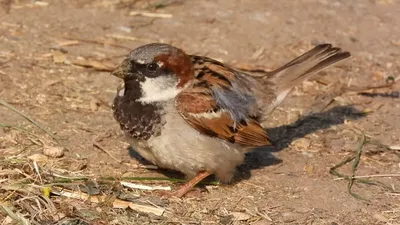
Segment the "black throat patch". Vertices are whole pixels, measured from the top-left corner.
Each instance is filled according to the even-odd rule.
[[[114,118],[118,121],[122,130],[128,134],[133,138],[140,140],[147,140],[153,135],[157,136],[160,134],[161,130],[162,121],[161,117],[162,111],[162,106],[155,103],[151,104],[147,104],[136,101],[138,99],[142,97],[140,85],[139,81],[133,80],[125,81],[125,85],[124,90],[119,90],[115,98],[112,106]]]

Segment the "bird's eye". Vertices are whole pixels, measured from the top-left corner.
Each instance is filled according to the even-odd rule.
[[[151,72],[155,72],[158,68],[159,67],[157,63],[152,63],[147,65],[147,70]]]

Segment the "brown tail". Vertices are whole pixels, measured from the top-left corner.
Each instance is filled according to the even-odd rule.
[[[349,52],[340,50],[340,48],[334,47],[330,44],[320,44],[315,47],[309,51],[291,61],[285,65],[272,72],[268,75],[268,79],[272,81],[276,86],[276,92],[278,98],[276,104],[277,105],[283,100],[292,88],[297,85],[308,79],[313,75],[320,71],[345,59],[351,56]]]

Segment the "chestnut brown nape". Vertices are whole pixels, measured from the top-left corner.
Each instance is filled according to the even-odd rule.
[[[154,61],[160,62],[166,67],[174,73],[179,79],[178,87],[182,87],[190,80],[194,78],[194,68],[190,57],[186,53],[179,49],[175,49],[178,51],[173,51],[168,54],[161,54],[155,57]]]

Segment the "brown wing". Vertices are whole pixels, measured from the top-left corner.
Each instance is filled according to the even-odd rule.
[[[184,119],[193,127],[202,133],[207,135],[221,138],[230,142],[248,146],[261,146],[270,144],[269,138],[264,130],[255,118],[251,116],[252,108],[256,104],[254,98],[249,91],[237,90],[233,88],[232,84],[238,80],[234,71],[230,71],[223,66],[216,64],[212,64],[212,66],[205,66],[197,69],[196,75],[196,79],[176,97],[176,107]],[[233,107],[237,102],[242,103],[237,107]]]

